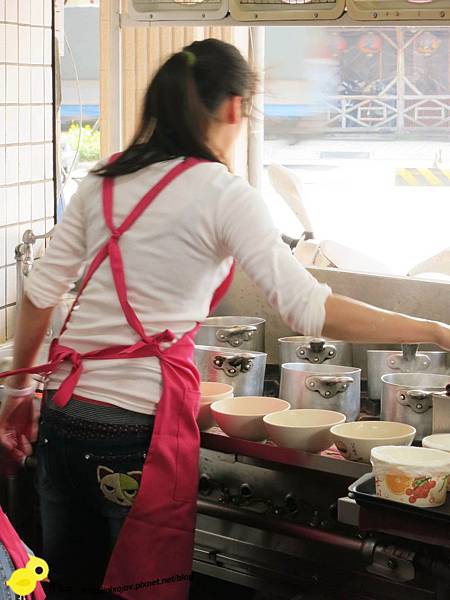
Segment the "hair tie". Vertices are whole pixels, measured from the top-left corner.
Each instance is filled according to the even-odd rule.
[[[182,53],[186,57],[188,65],[189,66],[191,67],[195,65],[197,59],[196,55],[192,52],[188,50],[183,50]]]

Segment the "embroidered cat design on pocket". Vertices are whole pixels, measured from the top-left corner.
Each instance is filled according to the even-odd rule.
[[[125,473],[115,472],[107,467],[99,465],[97,469],[97,479],[100,485],[100,490],[106,499],[122,506],[131,506],[137,494],[142,475],[142,471],[132,471]]]

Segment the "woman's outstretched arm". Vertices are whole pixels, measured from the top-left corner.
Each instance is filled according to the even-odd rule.
[[[445,324],[409,316],[385,310],[342,296],[331,294],[327,299],[325,305],[326,318],[322,334],[327,337],[357,342],[376,343],[434,343],[450,351],[450,326]]]

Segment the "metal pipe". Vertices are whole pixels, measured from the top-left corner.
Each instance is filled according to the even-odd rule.
[[[17,246],[15,250],[16,270],[16,314],[19,314],[22,302],[24,287],[24,275],[23,271],[24,267],[24,255],[25,255],[23,243]]]
[[[208,516],[221,519],[243,525],[286,535],[290,537],[311,541],[317,543],[335,547],[336,549],[343,550],[360,555],[363,562],[363,553],[364,541],[359,539],[355,539],[329,532],[286,521],[274,519],[248,511],[236,508],[228,505],[218,504],[199,499],[197,502],[198,513]]]
[[[34,260],[34,255],[33,246],[37,240],[50,238],[53,236],[56,226],[52,230],[46,233],[37,235],[30,229],[25,231],[22,238],[22,242],[15,248],[16,274],[16,314],[19,314],[24,290],[24,277],[28,276],[33,266]]]

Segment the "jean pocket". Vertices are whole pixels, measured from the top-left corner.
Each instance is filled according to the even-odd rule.
[[[88,473],[88,478],[95,486],[103,498],[108,501],[108,505],[112,504],[128,509],[133,503],[138,493],[142,476],[142,471],[146,456],[147,447],[143,445],[141,449],[121,448],[113,448],[109,451],[99,452],[97,448],[95,452],[86,452],[83,457]]]
[[[197,498],[198,490],[198,481],[199,469],[198,465],[199,455],[200,438],[199,431],[196,420],[196,416],[200,397],[200,392],[196,390],[187,390],[184,395],[183,401],[178,414],[176,465],[174,499],[178,501],[192,501]]]

